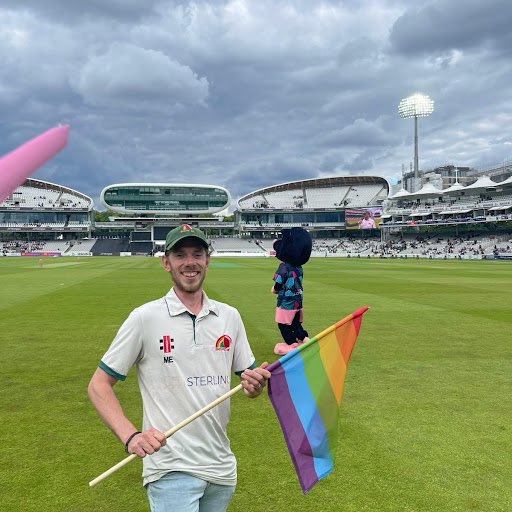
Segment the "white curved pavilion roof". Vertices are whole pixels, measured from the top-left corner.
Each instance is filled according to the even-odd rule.
[[[389,199],[396,199],[404,197],[407,197],[411,195],[412,194],[402,187],[400,190],[391,196],[389,196]]]
[[[443,190],[436,187],[431,183],[430,182],[425,184],[422,188],[415,192],[410,194],[412,196],[418,196],[437,195],[441,195],[443,192]]]
[[[14,190],[0,205],[9,207],[16,203],[22,208],[80,208],[91,210],[94,204],[92,198],[78,191],[68,187],[38,179],[28,178],[25,182]]]
[[[477,181],[472,184],[465,187],[466,191],[468,189],[482,189],[494,187],[498,186],[498,183],[495,182],[491,180],[488,176],[484,175],[477,179]]]
[[[463,190],[467,187],[465,187],[461,184],[458,182],[454,183],[454,184],[447,188],[442,190],[443,195],[444,194],[447,193],[456,192],[462,190]]]

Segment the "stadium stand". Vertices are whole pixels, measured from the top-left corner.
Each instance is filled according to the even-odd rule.
[[[363,210],[357,211],[353,209],[373,208],[372,215],[378,219],[382,202],[387,198],[389,187],[385,179],[372,176],[339,177],[319,178],[285,183],[252,192],[238,199],[235,222],[241,236],[248,234],[257,239],[275,238],[280,229],[291,227],[305,227],[317,236],[327,235],[327,231],[337,237],[346,229],[345,220],[345,208],[352,208],[352,215],[363,215]],[[356,217],[351,218],[357,229]]]
[[[211,244],[212,248],[216,254],[229,253],[266,253],[265,249],[260,246],[257,240],[237,238],[229,238],[211,238]]]
[[[406,238],[402,237],[384,242],[376,238],[370,239],[314,239],[313,244],[313,256],[345,256],[396,258],[416,257],[421,258],[481,258],[485,255],[490,255],[496,252],[506,254],[511,252],[512,241],[507,234],[501,237],[459,237],[455,238],[425,237],[419,235],[415,237]]]
[[[298,199],[297,192],[292,190],[286,190],[279,193],[275,193],[269,192],[265,194],[266,206],[267,208],[286,209],[294,208],[298,207]]]
[[[512,180],[508,178],[504,180],[495,182],[486,176],[482,176],[473,183],[467,186],[463,186],[458,183],[443,190],[439,189],[436,193],[421,194],[425,186],[418,192],[392,195],[384,203],[384,226],[389,226],[412,223],[416,225],[435,224],[445,224],[467,222],[491,222],[512,220]]]
[[[114,239],[109,238],[105,239],[98,239],[92,247],[90,251],[94,256],[103,255],[118,255],[123,252],[128,252],[129,240],[125,239]]]
[[[97,240],[95,239],[82,239],[70,242],[70,247],[67,252],[84,252],[82,253],[92,252],[92,248],[95,244]]]
[[[58,252],[63,254],[64,253],[69,249],[69,243],[63,240],[59,240],[57,241],[48,241],[44,242],[44,245],[43,245],[41,250],[44,252]]]
[[[351,187],[347,186],[340,186],[335,188],[321,187],[306,189],[306,203],[308,208],[334,208],[349,204],[347,197]]]
[[[356,187],[350,187],[345,199],[347,205],[359,207],[371,206],[378,203],[378,199],[381,194],[387,195],[388,190],[381,184],[363,184]]]
[[[24,184],[11,193],[0,205],[0,236],[5,239],[14,237],[18,233],[25,233],[24,239],[34,238],[49,240],[60,238],[76,239],[82,233],[90,234],[92,226],[91,215],[93,204],[92,199],[85,195],[72,189],[40,180],[27,179]]]
[[[146,241],[137,241],[135,242],[129,242],[127,247],[127,251],[135,255],[150,255],[153,251],[153,243]]]
[[[273,250],[273,243],[283,229],[298,226],[308,229],[314,238],[313,255],[318,257],[413,258],[484,258],[496,256],[512,257],[512,176],[502,176],[498,182],[484,177],[472,183],[468,178],[463,184],[447,182],[445,190],[426,182],[416,194],[402,188],[396,194],[389,194],[389,186],[383,178],[368,176],[348,176],[305,180],[280,184],[255,191],[239,199],[234,222],[224,223],[221,219],[184,213],[179,217],[165,217],[154,214],[113,217],[96,225],[91,222],[92,200],[83,194],[55,184],[29,179],[0,205],[0,247],[2,254],[43,253],[110,255],[126,254],[147,255],[159,250],[168,230],[183,222],[199,226],[207,232],[211,240],[214,255],[270,256]],[[380,229],[359,230],[358,219],[368,209]]]

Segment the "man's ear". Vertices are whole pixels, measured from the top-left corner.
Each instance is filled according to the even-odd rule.
[[[171,268],[168,259],[166,255],[162,255],[161,258],[162,265],[164,269],[166,272],[170,272],[171,270]]]

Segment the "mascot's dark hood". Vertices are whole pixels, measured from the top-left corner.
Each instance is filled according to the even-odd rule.
[[[290,229],[282,229],[282,237],[274,242],[273,247],[276,252],[276,257],[280,260],[295,266],[299,266],[303,265],[309,260],[312,249],[312,241],[311,236],[305,229],[298,227],[294,227]]]

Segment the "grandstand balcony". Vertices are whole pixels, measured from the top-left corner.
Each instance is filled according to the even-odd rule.
[[[385,179],[379,177],[365,176],[350,176],[344,177],[319,178],[285,183],[269,187],[252,192],[240,198],[236,204],[239,212],[265,210],[306,210],[329,209],[342,209],[347,206],[353,208],[380,205],[388,195],[389,186]]]
[[[91,198],[75,190],[63,186],[40,180],[28,179],[4,200],[0,204],[0,209],[21,209],[44,210],[78,210],[91,211],[93,206],[93,202]]]
[[[491,187],[475,188],[471,186],[454,190],[448,189],[439,197],[417,194],[402,195],[396,199],[390,198],[384,204],[383,226],[436,224],[480,223],[512,220],[508,217],[512,211],[512,180],[507,179],[502,183],[496,183]]]
[[[34,179],[27,179],[24,183],[8,196],[0,205],[0,231],[7,232],[52,232],[57,233],[91,231],[90,213],[93,205],[92,199],[81,193],[62,186]]]
[[[321,178],[284,183],[251,192],[238,200],[235,215],[235,223],[241,233],[253,232],[258,233],[268,231],[269,235],[283,228],[304,227],[310,230],[323,230],[336,231],[346,229],[346,208],[351,209],[351,215],[358,209],[373,207],[378,209],[388,195],[389,187],[385,179],[371,176],[350,176],[342,177]]]

